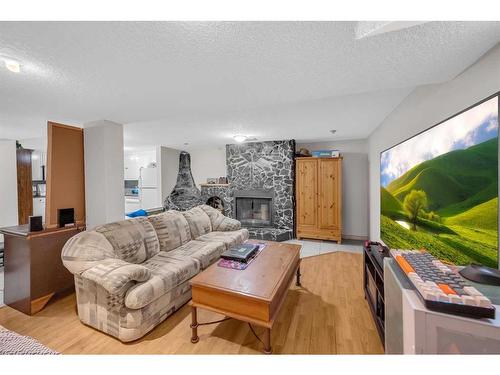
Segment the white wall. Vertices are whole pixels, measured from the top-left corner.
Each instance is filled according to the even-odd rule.
[[[165,199],[172,191],[176,183],[178,172],[180,151],[175,149],[159,146],[157,149],[158,156],[157,157],[160,175],[161,175],[161,183],[159,188],[161,207]]]
[[[0,227],[13,226],[18,224],[18,210],[17,187],[17,175],[16,152],[16,142],[13,140],[0,140],[0,168],[2,179],[1,177],[0,190]],[[3,235],[0,234],[0,242],[3,242]]]
[[[95,121],[84,125],[85,183],[86,217],[86,224],[89,229],[97,225],[123,220],[125,215],[124,184],[123,126],[109,121]]]
[[[194,180],[198,187],[202,183],[206,183],[207,177],[224,177],[227,175],[226,168],[226,156],[225,147],[208,147],[206,148],[201,148],[187,151],[191,154],[191,167]]]
[[[368,195],[369,197],[368,176],[368,152],[366,140],[354,140],[350,141],[337,141],[310,143],[303,143],[295,145],[298,151],[302,146],[310,151],[324,149],[339,149],[343,157],[343,200],[342,204],[343,212],[343,236],[349,238],[364,239],[368,237],[369,229],[368,218],[369,206]]]
[[[429,85],[415,89],[381,124],[369,137],[370,212],[370,238],[374,240],[380,239],[380,152],[426,129],[489,96],[500,90],[500,44],[491,50],[477,62],[454,79],[443,84]]]
[[[47,152],[47,138],[45,137],[36,137],[38,138],[34,138],[20,139],[19,141],[23,147],[24,148],[28,149],[39,150],[45,152]]]

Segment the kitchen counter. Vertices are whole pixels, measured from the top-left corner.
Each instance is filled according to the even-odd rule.
[[[27,224],[19,225],[15,226],[0,228],[0,233],[7,235],[11,235],[24,237],[49,234],[53,232],[70,231],[77,229],[84,230],[86,227],[79,227],[75,226],[62,228],[46,228],[41,231],[30,232],[28,223]]]
[[[47,229],[36,232],[30,232],[28,224],[9,227],[0,228],[0,232],[4,235],[5,244],[4,249],[4,302],[9,306],[28,315],[32,315],[43,309],[50,299],[57,294],[74,288],[74,277],[64,266],[61,259],[61,251],[64,245],[70,238],[84,230],[85,226]]]

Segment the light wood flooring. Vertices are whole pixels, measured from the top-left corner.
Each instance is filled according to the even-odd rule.
[[[302,259],[302,287],[291,286],[288,296],[272,331],[272,346],[275,354],[382,354],[383,349],[362,291],[362,255],[353,253],[337,252]],[[246,323],[232,320],[199,328],[200,341],[196,344],[190,343],[190,308],[186,305],[144,337],[134,342],[125,344],[109,336],[82,324],[77,317],[75,295],[71,294],[55,300],[39,313],[30,317],[8,307],[0,307],[0,325],[24,335],[32,336],[56,351],[69,354],[194,354],[198,353],[211,354],[261,354],[262,345],[251,332]],[[223,318],[213,313],[199,310],[199,322]],[[255,326],[256,333],[262,337],[263,330]]]

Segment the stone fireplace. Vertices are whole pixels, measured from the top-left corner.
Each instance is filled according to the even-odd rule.
[[[293,239],[295,221],[294,212],[294,196],[295,186],[294,163],[295,141],[291,140],[284,141],[271,141],[226,145],[226,160],[228,184],[201,184],[201,201],[220,209],[226,216],[238,219],[249,230],[250,238],[279,241]]]
[[[294,163],[295,143],[292,139],[284,141],[271,141],[226,145],[226,153],[227,175],[229,184],[227,188],[227,203],[231,206],[225,208],[226,215],[242,221],[242,225],[249,229],[251,238],[281,241],[293,238],[295,220],[294,215]]]

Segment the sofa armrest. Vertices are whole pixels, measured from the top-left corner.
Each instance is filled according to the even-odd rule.
[[[235,219],[230,218],[228,217],[224,217],[224,218],[214,230],[219,231],[235,231],[241,229],[241,222]]]
[[[105,259],[98,264],[88,269],[81,274],[81,276],[98,284],[111,294],[120,295],[124,293],[136,282],[143,282],[148,280],[151,276],[150,270],[143,266],[138,264],[129,263],[118,259]]]
[[[218,210],[210,206],[206,205],[202,205],[198,206],[206,212],[209,217],[211,221],[213,231],[233,231],[241,229],[241,222],[235,219],[230,218],[225,216]]]
[[[62,261],[65,267],[73,274],[80,275],[85,271],[103,262],[105,259],[116,258],[114,250],[112,246],[103,234],[93,231],[84,231],[70,238],[63,247],[61,255]]]

